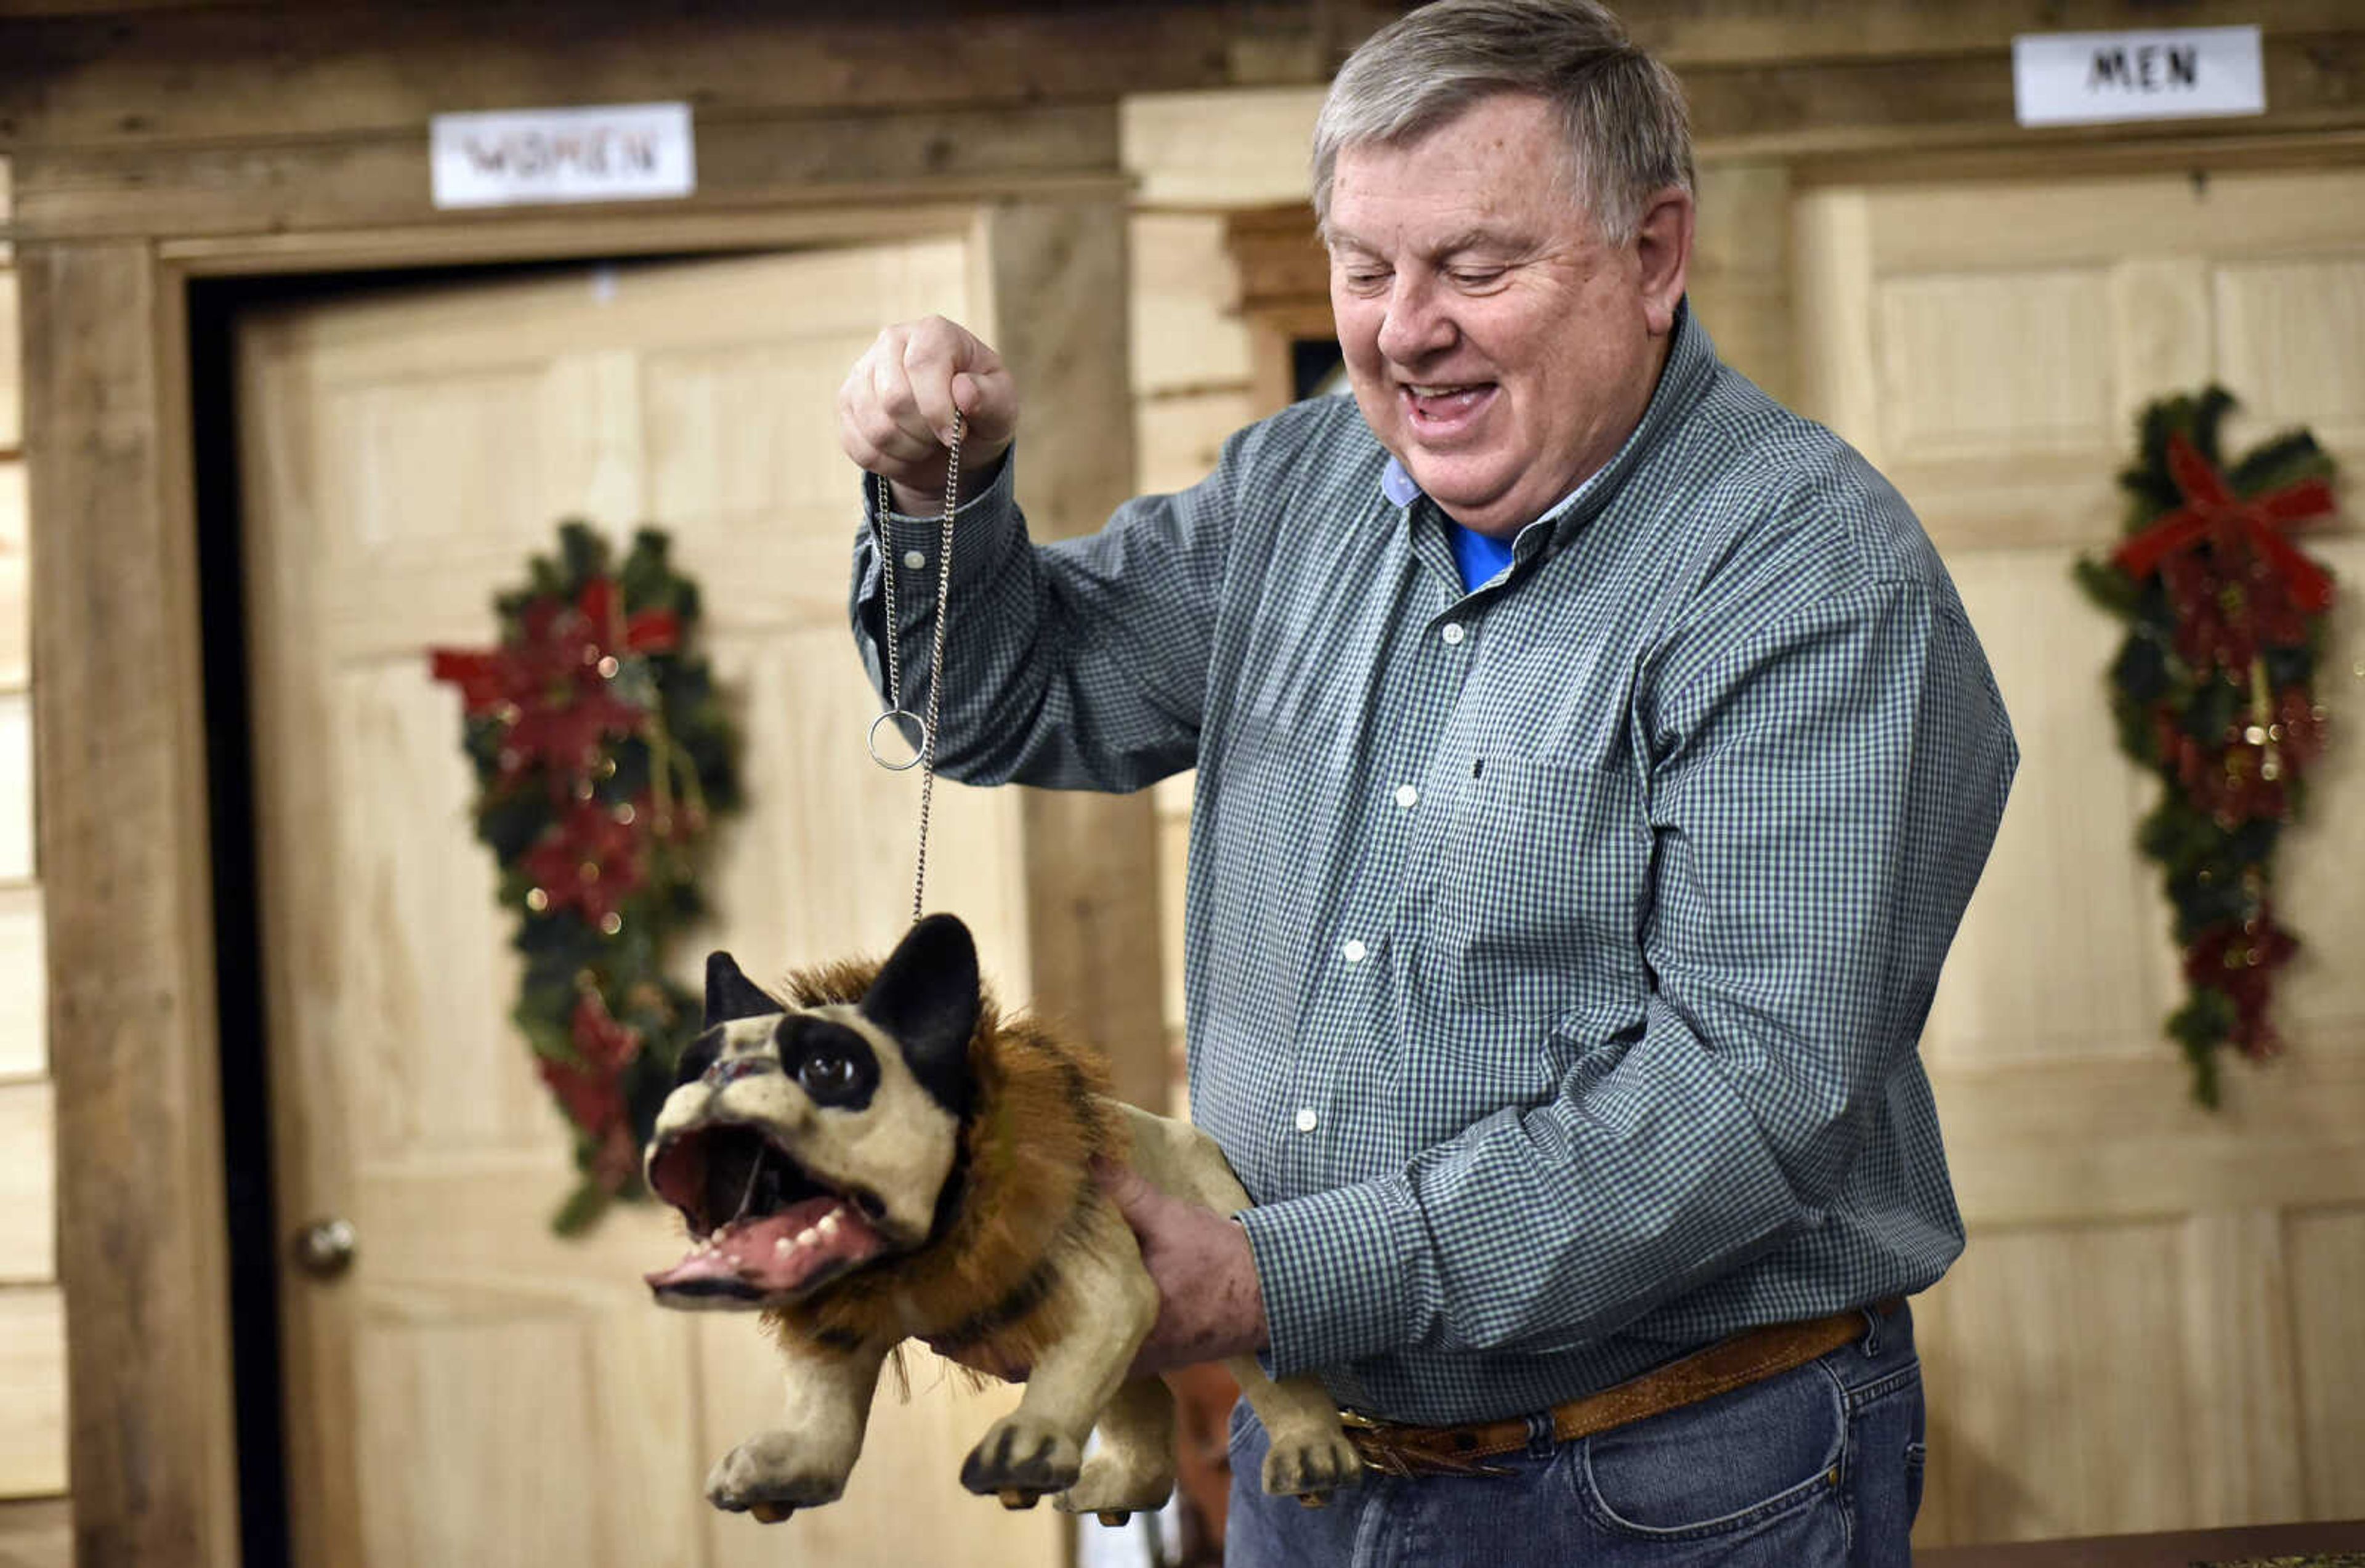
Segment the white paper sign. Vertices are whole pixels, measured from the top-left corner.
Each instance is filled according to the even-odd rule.
[[[433,203],[439,208],[684,197],[695,190],[694,150],[689,105],[674,103],[433,116],[431,126]]]
[[[2260,30],[2253,26],[2135,31],[2024,35],[2014,38],[2013,57],[2017,121],[2023,126],[2104,123],[2129,120],[2263,114],[2266,107]]]

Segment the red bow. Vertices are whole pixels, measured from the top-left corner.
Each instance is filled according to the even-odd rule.
[[[2225,547],[2240,539],[2275,571],[2295,607],[2307,613],[2322,612],[2333,600],[2331,576],[2289,542],[2280,530],[2331,515],[2337,510],[2332,488],[2325,478],[2311,478],[2258,497],[2236,498],[2223,476],[2180,431],[2169,436],[2167,455],[2169,469],[2186,503],[2120,545],[2113,559],[2138,580],[2157,570],[2166,559],[2206,542]]]

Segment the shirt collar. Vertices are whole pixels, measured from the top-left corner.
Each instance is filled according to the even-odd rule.
[[[1562,540],[1599,512],[1648,451],[1654,447],[1707,384],[1719,364],[1711,339],[1691,316],[1687,299],[1679,303],[1666,363],[1642,419],[1611,460],[1534,521],[1553,522],[1554,541]],[[1407,508],[1424,494],[1395,455],[1387,455],[1379,482],[1384,496],[1394,507]]]

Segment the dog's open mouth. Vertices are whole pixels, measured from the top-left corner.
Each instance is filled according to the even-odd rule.
[[[650,1181],[656,1193],[686,1215],[696,1239],[689,1252],[675,1267],[644,1276],[661,1303],[674,1306],[746,1309],[791,1300],[879,1256],[888,1246],[871,1221],[880,1212],[876,1197],[861,1192],[841,1193],[817,1181],[751,1125],[718,1124],[687,1131],[660,1148],[650,1166]]]

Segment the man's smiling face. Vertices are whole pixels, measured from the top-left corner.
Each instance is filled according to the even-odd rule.
[[[1645,217],[1642,239],[1607,244],[1582,207],[1557,115],[1539,97],[1504,94],[1485,99],[1407,145],[1351,144],[1338,154],[1326,225],[1335,321],[1355,395],[1366,422],[1425,491],[1458,521],[1481,532],[1508,538],[1608,462],[1640,420],[1656,384],[1683,280],[1683,259],[1652,255],[1663,221]],[[1688,252],[1688,203],[1681,213],[1682,252]]]

